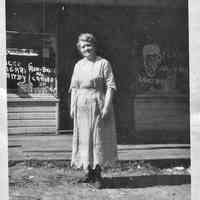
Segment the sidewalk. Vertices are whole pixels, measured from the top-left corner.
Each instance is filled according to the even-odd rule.
[[[71,156],[71,152],[72,136],[70,135],[45,135],[35,136],[13,135],[8,137],[8,143],[9,161],[20,161],[32,159],[35,160],[70,160]],[[118,145],[118,152],[119,160],[124,161],[149,161],[149,160],[153,161],[158,160],[156,161],[163,160],[190,160],[190,144],[146,144],[144,145]]]
[[[82,171],[73,169],[68,166],[71,155],[71,147],[72,139],[71,135],[21,136],[9,136],[9,162],[10,198],[14,200],[19,199],[43,199],[47,200],[64,199],[72,199],[76,200],[81,199],[95,199],[100,200],[107,199],[111,200],[114,199],[118,200],[123,199],[163,199],[186,200],[190,200],[190,185],[191,181],[189,168],[190,148],[189,144],[179,144],[125,145],[118,145],[118,152],[120,161],[116,168],[108,169],[103,171],[103,178],[104,188],[101,190],[97,190],[85,184],[78,184],[77,181],[83,175]],[[25,162],[33,158],[33,162]],[[152,161],[155,161],[155,165],[152,165]],[[24,161],[19,164],[18,161]]]

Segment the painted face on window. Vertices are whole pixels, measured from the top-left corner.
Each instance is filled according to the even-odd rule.
[[[95,54],[95,49],[93,45],[93,44],[90,43],[86,41],[80,41],[79,44],[79,49],[82,55],[85,57],[89,58],[94,56]]]

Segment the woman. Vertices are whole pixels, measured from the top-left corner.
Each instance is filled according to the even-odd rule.
[[[82,182],[93,182],[97,188],[101,188],[102,186],[101,167],[108,165],[112,165],[117,159],[117,152],[115,124],[112,102],[113,95],[116,87],[110,63],[105,59],[96,55],[96,41],[93,35],[89,33],[83,33],[78,38],[77,47],[83,57],[82,59],[75,64],[74,70],[69,91],[71,92],[71,109],[70,114],[74,121],[72,152],[72,156],[71,165],[85,170],[86,174]]]

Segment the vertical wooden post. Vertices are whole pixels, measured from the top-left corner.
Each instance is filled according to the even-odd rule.
[[[61,12],[60,5],[61,4],[57,5],[56,20],[56,51],[56,81],[57,79],[56,84],[57,90],[56,95],[58,99],[57,108],[57,122],[56,126],[57,130],[57,135],[59,132],[60,127],[59,112],[60,96],[60,92],[59,81],[60,71],[59,69],[62,62],[62,52],[60,48],[61,48],[61,37],[62,31],[60,30],[62,27],[61,21],[62,23],[61,16]]]
[[[1,198],[3,199],[7,199],[9,193],[8,190],[8,165],[7,167],[8,159],[8,147],[7,122],[7,104],[6,99],[7,101],[6,86],[6,37],[6,33],[5,26],[6,28],[5,21],[5,16],[6,11],[5,0],[1,1],[0,2],[0,10],[1,16],[0,21],[1,39],[0,58],[1,62],[0,73],[0,81],[1,85],[0,92],[0,107],[1,113],[0,118],[1,124],[0,122],[1,137],[0,135],[1,143],[1,149],[0,153],[1,163],[0,167],[1,175],[1,179],[0,183],[1,187]]]
[[[57,111],[57,134],[62,128],[62,121],[60,117],[63,110],[62,106],[63,98],[63,81],[65,73],[64,72],[64,41],[64,22],[65,10],[65,6],[61,4],[59,4],[57,8],[57,25],[56,29],[57,47],[57,56],[56,63],[57,69],[56,67],[57,83],[57,96],[58,100]]]

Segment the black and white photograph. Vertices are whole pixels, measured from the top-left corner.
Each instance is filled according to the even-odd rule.
[[[198,54],[197,49],[200,45],[199,35],[189,31],[199,29],[197,22],[192,21],[199,11],[187,0],[48,0],[5,0],[1,9],[4,16],[1,33],[3,37],[1,51],[2,62],[1,77],[1,110],[3,114],[1,118],[2,142],[2,163],[6,164],[0,169],[5,171],[6,178],[0,181],[3,186],[7,180],[8,187],[4,191],[10,200],[129,200],[197,200],[198,182],[192,178],[192,172],[198,172],[198,166],[193,170],[191,163],[195,160],[200,163],[198,156],[200,138],[199,134],[200,114],[200,83],[198,79],[200,70],[195,58]],[[200,175],[196,174],[198,180]]]

